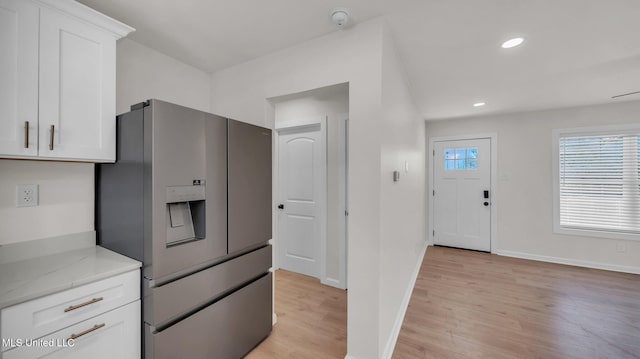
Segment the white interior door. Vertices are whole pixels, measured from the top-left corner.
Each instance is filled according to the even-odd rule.
[[[321,266],[320,260],[322,219],[321,215],[324,191],[322,187],[323,165],[322,151],[324,146],[321,140],[321,123],[297,128],[279,131],[278,168],[278,260],[280,268],[307,275],[319,277]]]
[[[485,251],[491,251],[491,192],[491,139],[478,139],[434,142],[434,149],[433,171],[434,175],[434,244],[462,248]]]

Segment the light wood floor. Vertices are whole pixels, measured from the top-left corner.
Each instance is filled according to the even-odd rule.
[[[624,358],[640,358],[640,276],[523,260],[469,251],[438,247],[428,247],[393,356],[394,359],[432,358]]]
[[[397,359],[450,358],[538,358],[551,359],[640,358],[640,276],[503,257],[477,252],[429,246],[422,265],[393,357]],[[322,285],[317,279],[279,270],[275,273],[276,310],[278,321],[270,337],[248,355],[249,359],[274,358],[344,358],[346,351],[346,291]]]
[[[346,354],[347,310],[347,292],[333,287],[322,285],[318,279],[278,269],[275,273],[275,308],[278,320],[270,336],[248,355],[247,359],[278,358],[314,359],[333,358],[344,358]]]

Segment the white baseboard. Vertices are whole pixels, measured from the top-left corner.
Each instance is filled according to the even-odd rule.
[[[347,354],[345,357],[345,359],[357,359],[356,357],[352,356],[351,356]]]
[[[547,256],[510,251],[498,250],[493,253],[498,255],[511,257],[532,260],[569,265],[597,269],[620,272],[636,274],[640,274],[640,267],[624,266],[609,264],[585,261],[563,258]]]
[[[391,359],[404,319],[412,294],[416,281],[429,244],[426,240],[421,251],[421,253],[417,261],[411,280],[404,297],[393,328],[390,336],[385,346],[384,352],[382,354],[381,359]]]
[[[272,318],[272,326],[274,326],[277,322],[277,314],[275,313],[273,313]]]
[[[331,286],[340,289],[346,289],[340,282],[339,280],[327,277],[328,278],[321,279],[321,283],[325,285]]]

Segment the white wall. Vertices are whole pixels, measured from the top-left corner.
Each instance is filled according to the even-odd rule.
[[[424,123],[413,101],[402,65],[399,61],[391,35],[387,29],[384,33],[382,64],[382,104],[383,114],[381,144],[381,199],[380,292],[380,318],[379,347],[383,358],[390,358],[401,326],[406,307],[427,241],[425,230],[425,146]],[[400,171],[400,180],[393,183],[393,171]],[[405,172],[405,161],[408,165],[409,170]]]
[[[138,103],[151,98],[159,99],[204,111],[209,111],[210,106],[210,74],[194,67],[188,65],[129,39],[118,40],[117,47],[117,54],[116,113],[120,114],[129,111],[130,105]]]
[[[94,230],[94,164],[81,163],[13,160],[0,160],[0,245],[37,239],[90,231]],[[39,206],[16,208],[16,188],[17,184],[39,184]]]
[[[433,137],[479,133],[498,133],[498,175],[496,192],[493,203],[498,206],[497,253],[505,253],[513,255],[539,256],[604,267],[624,267],[640,271],[640,241],[629,241],[553,234],[552,183],[552,129],[639,123],[640,101],[604,105],[493,116],[433,122],[427,122],[426,127],[427,136]],[[624,243],[627,252],[617,252],[618,243]]]
[[[348,84],[340,84],[280,98],[272,99],[275,112],[275,126],[286,123],[291,124],[306,119],[320,116],[327,117],[327,224],[326,235],[327,239],[326,252],[326,278],[320,279],[339,281],[339,258],[340,252],[339,241],[340,237],[339,228],[339,220],[345,215],[340,211],[339,194],[339,167],[340,163],[339,152],[339,115],[349,113],[349,89]]]
[[[414,118],[414,111],[409,105],[406,87],[399,79],[397,63],[389,62],[387,82],[402,93],[395,95],[382,89],[384,22],[378,18],[346,29],[212,74],[211,110],[216,113],[273,129],[275,111],[268,99],[341,83],[349,83],[349,201],[350,208],[348,238],[348,354],[350,358],[379,358],[388,340],[380,338],[391,331],[388,318],[395,317],[399,310],[397,297],[388,298],[380,290],[382,283],[386,285],[395,280],[406,285],[409,281],[405,264],[415,258],[416,247],[405,257],[407,247],[420,241],[416,237],[424,228],[424,209],[414,202],[415,197],[422,200],[424,180],[419,174],[424,143],[418,139],[423,135],[421,122],[410,126],[405,118]],[[401,268],[387,273],[381,273],[381,230],[387,234],[390,242],[400,234],[402,247],[386,261],[385,268]],[[390,169],[406,158],[416,170],[398,187],[389,187]],[[387,110],[383,113],[383,95],[391,97],[385,104]],[[388,206],[397,212],[382,211],[381,206]],[[412,189],[418,191],[413,198],[408,198]]]

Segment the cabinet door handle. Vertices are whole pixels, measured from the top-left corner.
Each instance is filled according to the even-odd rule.
[[[28,149],[29,147],[29,121],[25,121],[25,126],[24,124],[25,132],[25,143],[24,147]]]
[[[52,152],[54,149],[54,137],[55,125],[51,125],[50,130],[50,145],[49,147]]]
[[[91,328],[81,332],[77,334],[72,334],[67,340],[67,341],[71,340],[75,340],[85,335],[101,328],[105,327],[106,324],[104,323],[100,324],[97,324],[95,325]]]
[[[70,306],[64,310],[65,313],[68,312],[81,308],[85,306],[93,304],[103,300],[105,298],[101,297],[96,297],[98,298],[93,298],[93,299],[81,304]]]

